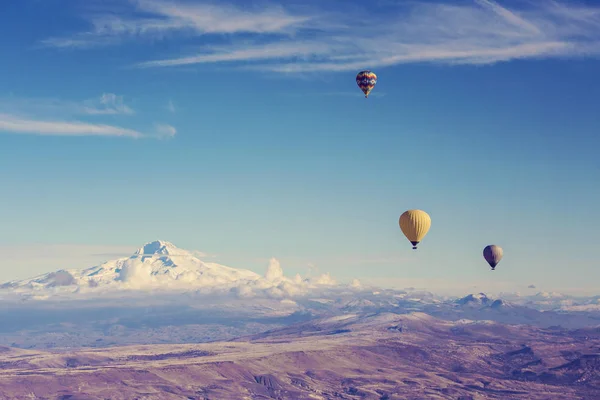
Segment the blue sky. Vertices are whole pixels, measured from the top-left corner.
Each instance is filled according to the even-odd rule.
[[[43,1],[24,0],[1,6],[0,18],[0,138],[0,245],[5,256],[0,266],[0,280],[22,278],[59,268],[84,268],[116,254],[128,254],[147,241],[162,239],[214,255],[220,263],[262,272],[271,256],[279,258],[287,275],[317,269],[343,281],[352,278],[401,286],[451,287],[526,291],[531,283],[543,290],[594,290],[600,275],[596,253],[600,215],[599,101],[600,6],[591,2],[526,1],[380,2],[236,2],[93,0]],[[398,215],[410,208],[421,208],[432,216],[432,228],[416,253],[398,229]],[[369,99],[365,99],[353,79],[360,69],[372,69],[380,78]],[[493,243],[504,247],[505,257],[493,274],[481,256],[483,247]]]

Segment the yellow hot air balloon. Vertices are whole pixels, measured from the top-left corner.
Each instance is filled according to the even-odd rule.
[[[421,210],[409,210],[400,215],[399,222],[400,228],[409,241],[413,244],[413,249],[417,249],[417,244],[423,239],[430,229],[431,223],[431,218],[427,213]]]

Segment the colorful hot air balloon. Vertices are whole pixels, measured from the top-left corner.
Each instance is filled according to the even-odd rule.
[[[503,249],[496,245],[489,245],[484,248],[483,252],[483,256],[490,266],[493,271],[497,265],[501,260],[503,256]]]
[[[369,94],[376,84],[377,82],[377,78],[376,74],[370,71],[366,70],[358,73],[356,77],[356,82],[359,87],[365,95],[367,99]]]
[[[399,224],[402,231],[407,238],[413,245],[413,249],[417,249],[417,245],[425,236],[429,230],[431,225],[431,218],[427,213],[421,210],[408,210],[401,215],[399,219]]]

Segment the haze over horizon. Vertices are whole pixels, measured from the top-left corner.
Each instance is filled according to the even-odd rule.
[[[485,295],[484,290],[487,294],[514,299],[515,295],[523,301],[548,301],[552,298],[567,307],[589,305],[595,310],[597,291],[548,291],[533,284],[525,285],[500,281],[493,285],[473,285],[469,282],[448,285],[443,282],[410,280],[401,278],[391,279],[339,279],[328,271],[310,268],[304,273],[289,274],[289,269],[281,265],[280,260],[274,257],[269,260],[265,271],[254,271],[241,267],[233,267],[219,264],[217,256],[194,250],[182,249],[167,241],[157,240],[146,243],[129,254],[107,253],[93,255],[97,257],[114,257],[87,268],[61,268],[45,273],[0,283],[0,295],[18,294],[23,299],[32,295],[40,300],[51,298],[55,295],[75,295],[74,299],[85,293],[101,298],[109,291],[133,291],[142,296],[163,289],[168,293],[186,292],[199,289],[206,294],[218,294],[230,291],[240,298],[270,298],[291,299],[317,293],[326,287],[344,291],[349,288],[355,292],[378,294],[381,289],[390,289],[413,293],[432,291],[437,295],[456,297]],[[574,303],[564,295],[580,297],[585,303]],[[417,286],[422,283],[428,286]]]
[[[533,293],[540,290],[596,294],[600,271],[595,257],[600,219],[599,99],[600,7],[592,2],[453,1],[396,3],[328,2],[273,2],[266,3],[142,0],[43,2],[26,0],[5,5],[0,14],[0,49],[10,56],[1,66],[0,80],[0,282],[26,278],[60,269],[85,268],[132,254],[141,244],[161,238],[185,249],[202,251],[210,261],[263,274],[271,256],[279,259],[287,276],[328,273],[340,281],[358,280],[380,285],[477,292],[518,291]],[[398,216],[411,207],[425,210],[432,216],[431,230],[415,252],[398,228]],[[369,99],[364,99],[353,78],[360,69],[372,69],[380,78]],[[480,252],[491,243],[503,246],[506,255],[496,271],[491,273]]]

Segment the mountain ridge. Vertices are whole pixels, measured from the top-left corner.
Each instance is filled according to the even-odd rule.
[[[315,278],[303,278],[298,275],[293,278],[285,277],[277,260],[272,259],[264,276],[250,270],[230,267],[212,262],[203,261],[197,253],[182,249],[165,240],[155,240],[140,247],[130,256],[107,261],[92,267],[80,269],[64,269],[39,275],[28,279],[13,280],[0,285],[0,289],[8,290],[18,294],[30,294],[39,299],[44,299],[56,294],[95,293],[123,290],[164,290],[185,291],[197,289],[227,291],[232,290],[242,297],[252,296],[253,292],[268,290],[271,296],[284,297],[288,294],[301,292],[308,287],[332,285],[334,281],[327,273]]]
[[[272,258],[264,275],[245,269],[235,268],[203,260],[202,253],[182,249],[165,240],[155,240],[144,244],[129,256],[111,260],[84,269],[64,269],[21,280],[13,280],[0,285],[0,297],[4,300],[15,299],[21,301],[88,297],[123,296],[127,292],[132,295],[138,294],[147,295],[159,292],[190,292],[230,294],[242,299],[261,297],[280,300],[284,299],[295,300],[299,297],[310,295],[315,297],[306,301],[315,306],[318,301],[318,293],[311,293],[313,289],[337,288],[338,293],[329,298],[330,305],[323,303],[322,308],[338,307],[345,312],[382,309],[391,310],[405,309],[409,311],[426,308],[432,312],[461,312],[468,320],[473,312],[512,312],[531,313],[526,309],[542,311],[600,312],[598,296],[581,298],[550,292],[540,292],[525,296],[515,293],[501,293],[502,298],[492,298],[483,293],[472,293],[461,298],[441,296],[425,290],[410,288],[403,290],[377,288],[363,285],[356,279],[347,284],[338,284],[328,273],[313,277],[286,277],[278,261]],[[361,295],[339,303],[335,298],[341,293]]]
[[[177,343],[135,344],[102,348],[56,349],[7,347],[0,350],[0,370],[5,378],[0,381],[0,397],[24,398],[32,393],[47,398],[58,394],[62,397],[128,399],[148,396],[164,398],[165,393],[173,394],[172,398],[232,398],[355,399],[518,399],[528,400],[559,399],[591,399],[600,397],[600,364],[596,349],[600,344],[600,332],[588,331],[576,336],[572,332],[495,324],[478,324],[442,320],[419,312],[410,314],[372,313],[325,317],[219,341]]]

